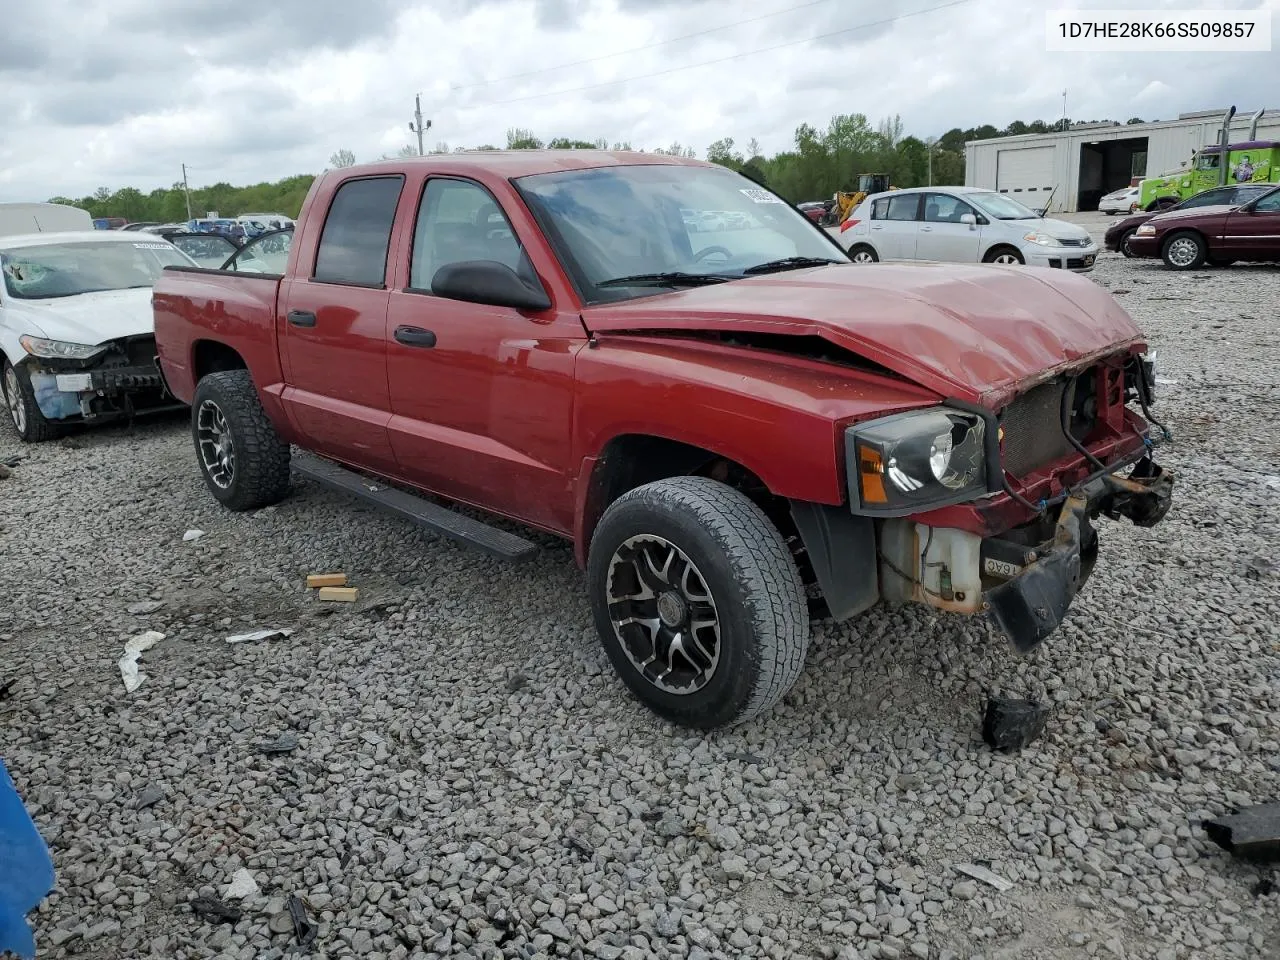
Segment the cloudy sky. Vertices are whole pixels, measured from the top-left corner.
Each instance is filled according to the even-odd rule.
[[[186,162],[193,187],[222,180],[242,184],[320,170],[340,147],[371,160],[409,143],[414,94],[421,92],[429,145],[503,144],[508,127],[526,127],[542,137],[623,140],[647,149],[678,141],[699,150],[727,135],[743,145],[754,136],[769,153],[788,147],[800,122],[822,126],[835,113],[863,112],[872,120],[899,113],[909,134],[936,135],[951,127],[1061,116],[1063,87],[1074,119],[1156,117],[1235,104],[1242,113],[1280,105],[1280,48],[1269,53],[1107,54],[1045,53],[1044,9],[1193,8],[1280,9],[1280,0],[1136,2],[1126,0],[659,0],[205,0],[14,0],[0,22],[0,200],[35,200],[132,185],[145,191],[177,181]]]

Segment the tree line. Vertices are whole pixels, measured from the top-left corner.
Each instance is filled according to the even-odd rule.
[[[795,129],[791,147],[767,157],[754,137],[741,147],[729,136],[707,145],[705,159],[739,171],[793,203],[830,198],[836,191],[854,189],[859,174],[887,174],[894,187],[959,184],[964,183],[966,141],[1061,130],[1071,121],[1014,121],[1001,130],[991,125],[951,129],[934,140],[906,134],[900,116],[886,118],[873,126],[864,114],[834,115],[823,130],[804,122]],[[190,211],[196,218],[212,210],[229,217],[248,212],[281,213],[295,218],[315,176],[303,173],[274,182],[239,187],[223,182],[190,190]],[[144,193],[132,187],[100,187],[90,196],[79,198],[56,197],[51,200],[87,209],[94,217],[122,217],[132,221],[181,222],[187,220],[187,196],[182,183]],[[544,141],[526,128],[508,129],[504,149],[633,149],[632,143],[557,137]],[[649,152],[693,158],[698,155],[694,147],[676,142]],[[469,148],[439,142],[429,152],[433,154],[500,149],[491,143]],[[355,153],[343,148],[328,158],[332,169],[356,164]],[[407,145],[379,159],[417,155],[416,147]],[[1127,124],[1145,122],[1134,116]]]

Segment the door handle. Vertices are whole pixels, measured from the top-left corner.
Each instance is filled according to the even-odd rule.
[[[872,226],[871,224],[871,229],[875,230],[879,230],[883,229],[883,225],[879,225],[873,224]]]
[[[922,226],[920,231],[931,232],[932,228],[928,226]]]
[[[314,327],[316,324],[316,316],[313,312],[298,310],[291,310],[287,315],[288,322],[292,325],[300,327]]]
[[[430,348],[436,346],[436,336],[433,331],[413,326],[398,326],[394,333],[394,339],[401,344]]]

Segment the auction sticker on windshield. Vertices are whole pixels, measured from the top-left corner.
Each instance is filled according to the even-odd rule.
[[[765,190],[745,188],[739,191],[749,199],[756,203],[783,203],[780,199]]]
[[[165,250],[169,248],[169,244],[155,243],[135,243],[131,245],[138,249],[144,249]]]

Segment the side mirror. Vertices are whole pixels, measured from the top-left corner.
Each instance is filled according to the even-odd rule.
[[[976,226],[977,223],[977,219],[975,215],[971,213],[961,214],[960,222],[968,225],[972,228]]]
[[[431,292],[437,296],[453,300],[536,311],[550,309],[551,300],[539,284],[526,281],[508,266],[496,261],[476,260],[459,262],[442,266],[432,278]]]

